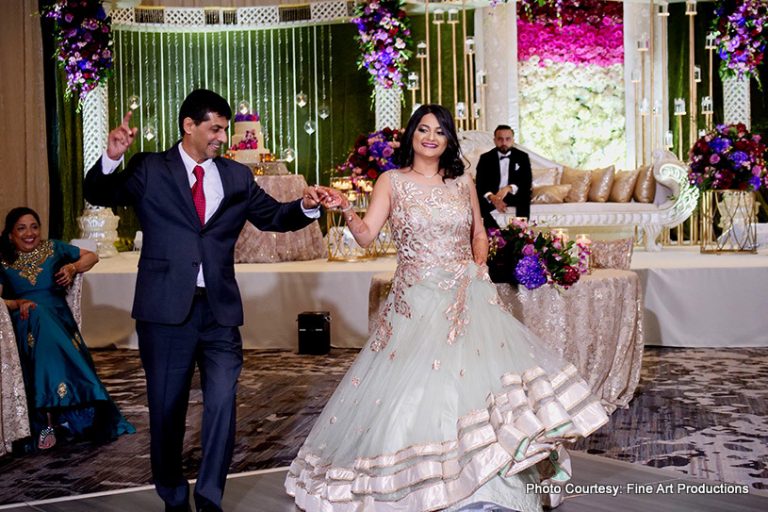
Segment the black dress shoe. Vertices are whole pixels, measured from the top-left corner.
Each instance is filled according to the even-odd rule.
[[[186,504],[176,505],[178,506],[173,506],[166,504],[165,507],[165,512],[191,512],[191,508],[189,504],[187,502]]]

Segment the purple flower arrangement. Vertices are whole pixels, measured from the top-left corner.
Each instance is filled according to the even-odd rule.
[[[724,190],[728,189],[750,191],[757,191],[763,186],[768,187],[768,177],[766,169],[766,146],[761,140],[761,136],[751,134],[743,123],[725,125],[717,125],[715,129],[698,139],[689,152],[689,182],[702,190]]]
[[[260,122],[260,117],[258,113],[246,113],[244,114],[239,112],[235,114],[235,122]]]
[[[398,167],[396,161],[396,156],[400,143],[401,130],[385,129],[368,134],[362,134],[357,137],[354,147],[345,162],[337,167],[338,173],[352,176],[353,183],[359,178],[364,178],[374,180],[382,173]]]
[[[493,282],[504,282],[517,283],[529,289],[534,289],[547,284],[568,288],[577,282],[582,274],[588,272],[587,257],[589,253],[589,246],[566,241],[558,235],[547,231],[535,232],[532,226],[522,219],[515,219],[506,227],[501,229],[493,228],[488,230],[490,243],[489,271]]]
[[[67,96],[77,95],[79,106],[90,91],[97,87],[108,75],[112,69],[112,53],[111,20],[106,14],[101,0],[59,0],[43,9],[42,15],[55,21],[55,38],[57,49],[54,56],[65,71],[67,83]]]
[[[368,70],[370,80],[373,86],[378,84],[387,89],[402,86],[407,62],[411,55],[407,47],[410,43],[410,32],[408,19],[401,0],[375,0],[357,3],[352,21],[357,26],[358,32],[357,38],[361,51],[361,55],[358,61],[358,68]]]
[[[764,0],[719,0],[716,2],[714,28],[717,34],[718,53],[722,61],[720,69],[721,76],[751,76],[758,77],[756,70],[763,60],[765,56],[768,39],[768,3]]]

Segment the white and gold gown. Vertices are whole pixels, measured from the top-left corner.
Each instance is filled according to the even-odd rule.
[[[375,330],[324,409],[289,470],[285,485],[297,506],[306,511],[428,511],[490,505],[524,511],[541,509],[541,496],[525,487],[539,482],[537,463],[550,459],[554,482],[569,478],[567,465],[556,462],[560,442],[589,434],[608,421],[606,413],[572,365],[562,361],[505,309],[487,275],[487,268],[474,263],[471,250],[471,195],[476,192],[468,175],[436,186],[417,184],[398,171],[391,171],[392,205],[390,220],[398,261],[392,288]]]

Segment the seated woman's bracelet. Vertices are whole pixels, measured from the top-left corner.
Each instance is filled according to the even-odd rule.
[[[347,212],[353,209],[353,207],[351,203],[345,208],[343,208],[342,207],[341,212]]]

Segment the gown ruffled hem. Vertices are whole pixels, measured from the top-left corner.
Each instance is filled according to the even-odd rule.
[[[322,458],[302,447],[290,468],[286,483],[286,491],[295,498],[296,505],[308,512],[332,510],[336,512],[379,511],[429,511],[445,509],[468,498],[494,477],[509,477],[549,459],[554,470],[553,481],[568,481],[571,475],[568,467],[556,463],[560,443],[589,435],[606,423],[608,419],[604,409],[591,393],[573,365],[569,365],[549,379],[542,368],[535,367],[520,375],[509,373],[501,376],[502,392],[488,395],[485,409],[471,412],[459,418],[457,424],[458,436],[455,440],[410,446],[395,453],[356,459],[353,467],[333,467],[323,464]]]

